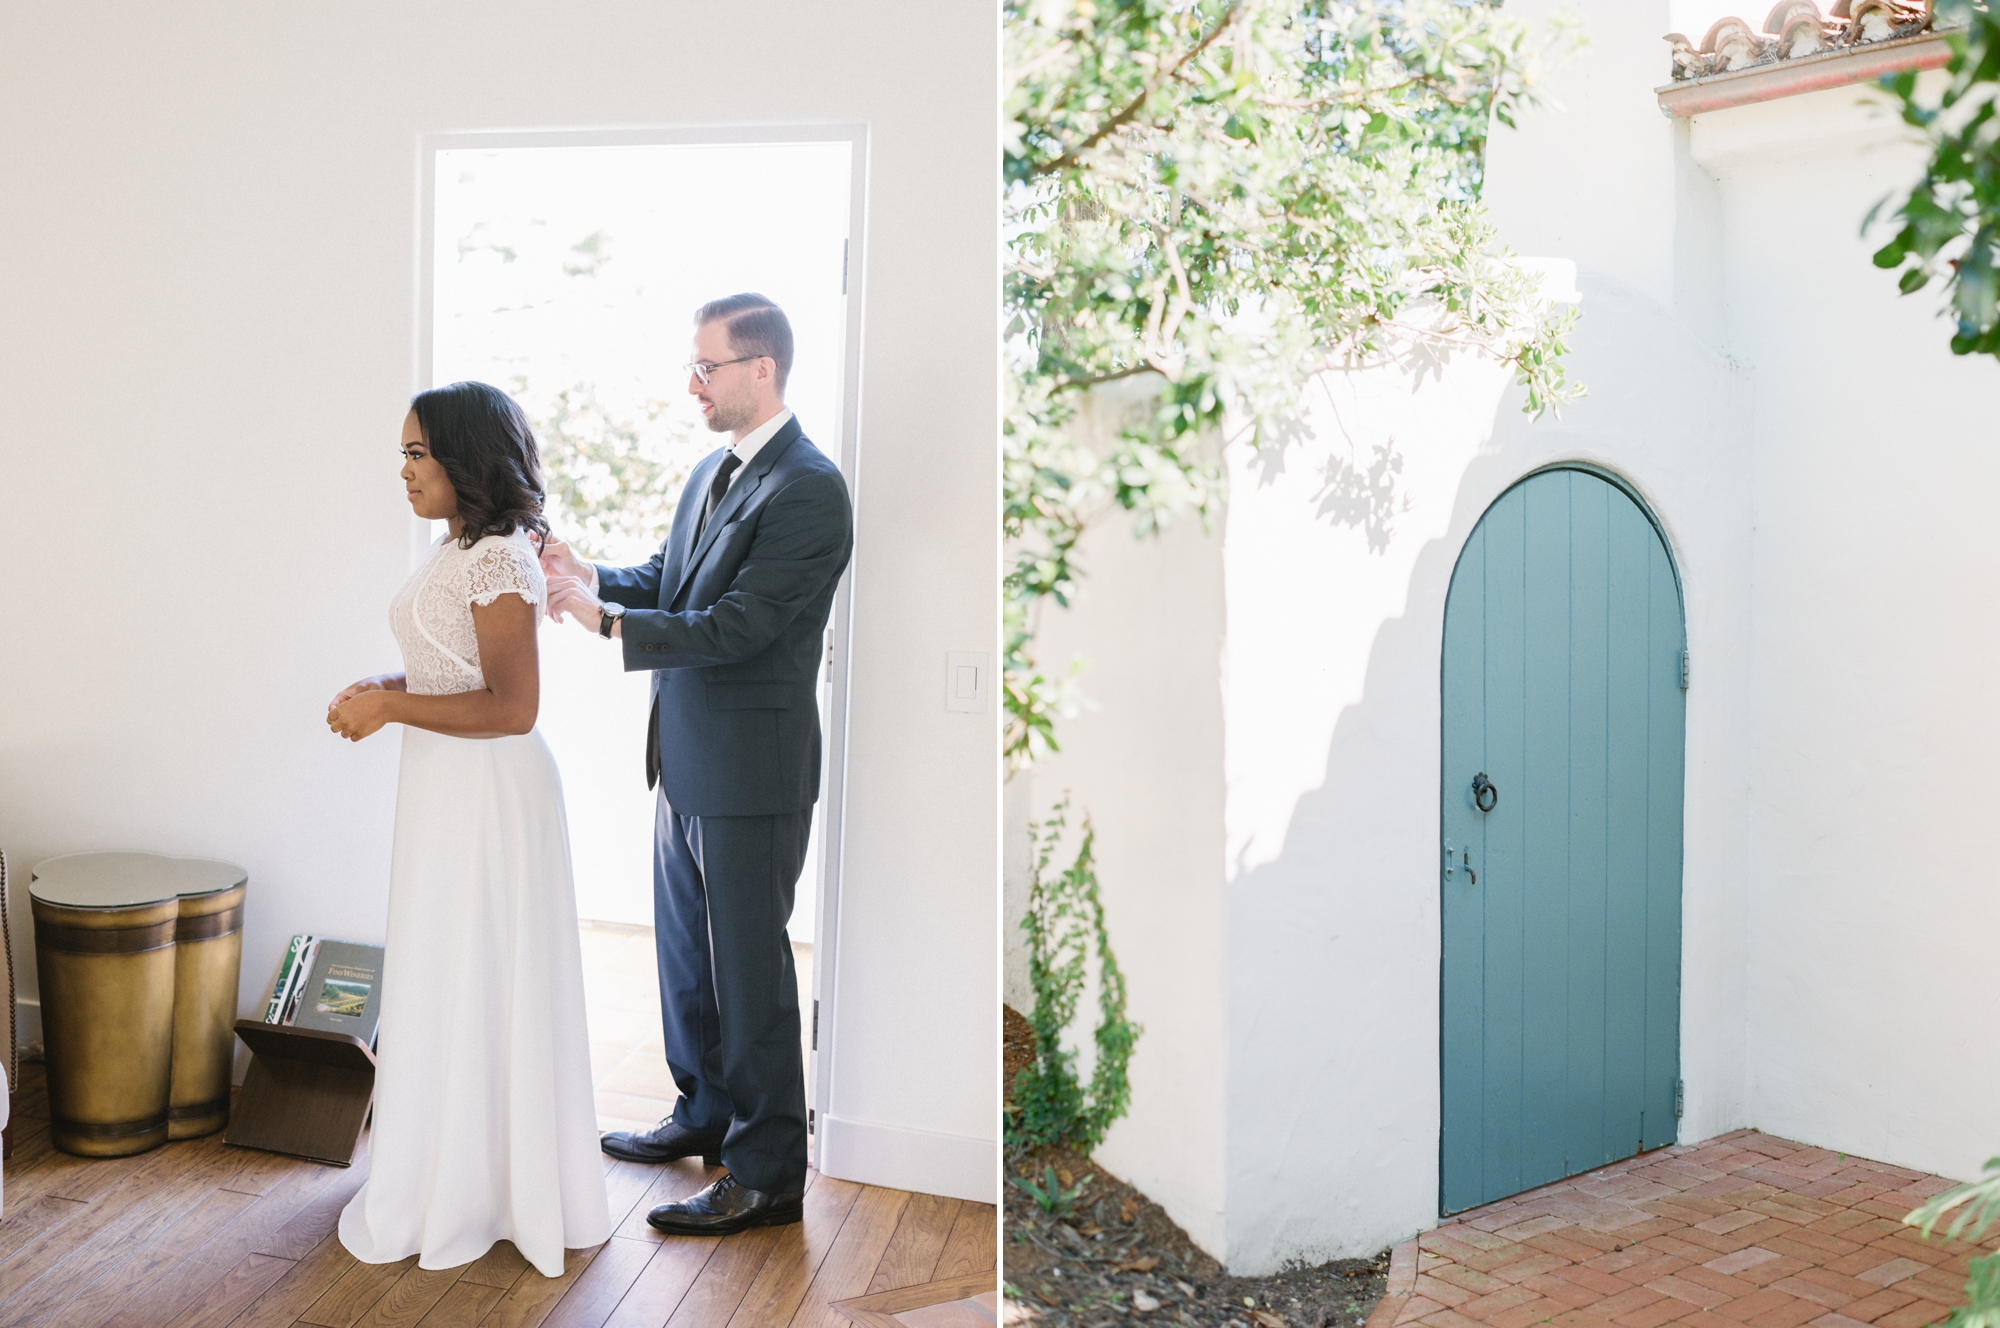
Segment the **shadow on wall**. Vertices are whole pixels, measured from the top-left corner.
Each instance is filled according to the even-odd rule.
[[[1358,528],[1364,532],[1371,553],[1386,551],[1393,537],[1394,517],[1409,510],[1410,500],[1396,493],[1396,483],[1405,463],[1393,437],[1374,447],[1364,468],[1349,457],[1330,457],[1321,466],[1321,487],[1314,495],[1317,515],[1334,525]]]
[[[1749,541],[1745,385],[1734,367],[1637,291],[1599,276],[1589,280],[1574,369],[1593,394],[1558,420],[1527,421],[1518,387],[1494,392],[1484,417],[1468,408],[1456,438],[1433,426],[1392,434],[1340,421],[1346,437],[1319,466],[1314,521],[1362,532],[1371,558],[1431,531],[1402,578],[1400,610],[1377,612],[1348,600],[1366,574],[1346,551],[1292,572],[1307,580],[1292,608],[1371,632],[1359,697],[1334,717],[1318,784],[1297,795],[1274,855],[1255,854],[1233,806],[1226,907],[1228,1263],[1236,1273],[1370,1253],[1437,1222],[1440,950],[1438,802],[1442,625],[1445,598],[1461,548],[1490,504],[1519,478],[1554,461],[1586,461],[1628,477],[1662,521],[1689,584],[1689,631],[1717,638],[1745,635]],[[1282,565],[1231,571],[1230,656],[1235,659],[1246,623],[1237,599],[1238,577],[1285,576]],[[1301,693],[1329,674],[1301,660],[1288,675]],[[1232,802],[1257,753],[1238,750],[1231,755]],[[1709,823],[1719,829],[1740,819],[1741,803]],[[1683,537],[1708,552],[1686,562]],[[1700,943],[1699,924],[1683,931],[1688,946]],[[1683,1058],[1711,1054],[1684,1041]],[[1691,728],[1690,767],[1702,752]],[[1230,696],[1231,727],[1244,702]],[[1472,373],[1455,367],[1445,386]]]
[[[1403,481],[1405,457],[1393,432],[1380,442],[1357,436],[1330,385],[1331,374],[1314,381],[1325,411],[1346,444],[1344,449],[1331,450],[1313,466],[1319,486],[1312,496],[1316,517],[1336,528],[1357,529],[1365,535],[1369,554],[1386,554],[1393,539],[1396,519],[1411,512],[1412,500]],[[1429,383],[1439,382],[1455,356],[1437,347],[1415,345],[1373,373],[1404,380],[1412,396]],[[1309,426],[1301,422],[1258,451],[1251,463],[1260,488],[1274,483],[1287,471],[1287,458],[1314,438]]]
[[[1341,711],[1327,749],[1322,784],[1298,799],[1277,858],[1237,870],[1229,893],[1231,972],[1269,976],[1257,994],[1233,988],[1229,1038],[1235,1064],[1230,1083],[1231,1124],[1258,1119],[1262,1127],[1231,1131],[1231,1185],[1263,1189],[1301,1168],[1339,1181],[1321,1188],[1272,1188],[1287,1201],[1243,1215],[1287,1244],[1315,1228],[1354,1231],[1381,1226],[1383,1193],[1435,1194],[1437,1185],[1439,916],[1435,870],[1413,881],[1407,844],[1436,842],[1441,635],[1444,595],[1464,541],[1495,495],[1520,477],[1514,457],[1486,454],[1468,467],[1452,509],[1450,535],[1426,541],[1409,576],[1410,612],[1380,622],[1369,653],[1362,698]],[[1371,505],[1340,523],[1361,528],[1375,553],[1396,537],[1386,523],[1370,523],[1396,496],[1392,482],[1360,490]],[[1373,1101],[1374,1129],[1329,1130],[1324,1104],[1342,1100],[1350,1116],[1357,1097]],[[1411,1232],[1397,1228],[1351,1248],[1347,1241],[1298,1252],[1310,1259],[1361,1257]],[[1232,1250],[1267,1243],[1232,1223]],[[1355,955],[1370,977],[1328,961],[1332,954]],[[1272,1055],[1280,1043],[1309,1051],[1303,1055]],[[1397,457],[1392,441],[1376,448],[1377,457]]]
[[[1315,436],[1285,453],[1230,454],[1231,493],[1212,533],[1190,523],[1148,543],[1115,518],[1086,536],[1086,577],[1076,608],[1045,619],[1045,659],[1085,658],[1084,688],[1102,707],[1065,723],[1062,754],[1008,785],[1006,926],[1010,1002],[1026,996],[1017,921],[1025,907],[1026,818],[1071,788],[1096,821],[1104,897],[1134,1016],[1147,1028],[1131,1064],[1133,1108],[1098,1152],[1103,1164],[1162,1204],[1203,1247],[1243,1275],[1270,1272],[1290,1260],[1369,1255],[1437,1221],[1439,668],[1444,598],[1460,548],[1489,503],[1524,473],[1557,460],[1589,461],[1631,477],[1665,521],[1689,584],[1689,632],[1701,663],[1706,740],[1691,714],[1688,879],[1741,879],[1743,787],[1729,784],[1748,721],[1719,664],[1747,638],[1747,408],[1741,375],[1646,297],[1611,280],[1587,279],[1573,372],[1593,393],[1558,421],[1526,422],[1503,367],[1467,358],[1336,380],[1312,413]],[[1686,943],[1741,954],[1740,906],[1688,896]],[[1705,1048],[1684,1038],[1683,1063],[1714,1057],[1701,1083],[1740,1083],[1740,1068],[1712,1036]],[[1708,980],[1695,1000],[1741,1009],[1725,980]],[[1720,789],[1695,842],[1696,783]],[[1690,1075],[1690,1121],[1706,1109]]]

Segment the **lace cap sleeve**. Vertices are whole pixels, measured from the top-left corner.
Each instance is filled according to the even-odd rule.
[[[484,606],[492,604],[501,594],[518,594],[532,605],[541,606],[546,598],[545,578],[535,557],[520,541],[496,540],[474,554],[470,564],[467,593],[468,603]]]

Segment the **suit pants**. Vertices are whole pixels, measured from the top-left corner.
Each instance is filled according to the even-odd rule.
[[[812,810],[760,816],[700,817],[676,814],[661,792],[657,809],[655,871],[656,938],[666,1058],[681,1095],[672,1118],[685,1129],[722,1137],[722,1162],[741,1185],[768,1192],[798,1192],[805,1184],[807,1164],[807,1117],[795,966],[786,930],[808,843]]]

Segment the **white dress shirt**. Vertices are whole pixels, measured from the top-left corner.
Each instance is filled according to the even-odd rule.
[[[794,417],[790,409],[781,409],[780,412],[733,444],[731,449],[741,464],[730,478],[730,488],[747,469],[758,453],[783,426]]]

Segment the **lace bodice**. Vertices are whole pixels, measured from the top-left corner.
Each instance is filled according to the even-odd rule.
[[[487,536],[465,550],[448,535],[443,536],[390,603],[390,624],[401,648],[408,692],[417,695],[449,695],[485,688],[471,611],[472,604],[490,605],[502,594],[515,593],[539,608],[546,602],[546,585],[530,535],[519,531],[509,536]]]

